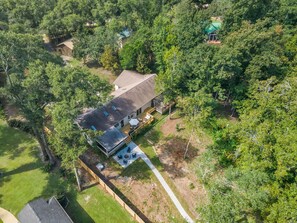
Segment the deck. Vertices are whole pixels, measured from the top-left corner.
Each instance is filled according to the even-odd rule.
[[[138,126],[136,128],[132,128],[130,124],[129,123],[122,128],[121,127],[121,131],[125,134],[129,136],[132,136],[138,132],[143,128],[147,126],[154,121],[154,117],[150,114],[155,111],[155,108],[150,107],[146,109],[145,110],[145,111],[136,117],[140,121]]]

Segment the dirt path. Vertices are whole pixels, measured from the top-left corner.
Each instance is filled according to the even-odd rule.
[[[0,219],[5,223],[19,223],[19,222],[15,217],[14,215],[13,215],[8,211],[0,207]]]

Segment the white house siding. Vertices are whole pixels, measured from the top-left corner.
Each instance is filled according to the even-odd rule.
[[[141,113],[143,113],[145,110],[146,109],[150,107],[151,107],[151,101],[148,102],[148,103],[143,106],[142,107]]]
[[[129,121],[128,116],[124,118],[124,125],[127,125]]]

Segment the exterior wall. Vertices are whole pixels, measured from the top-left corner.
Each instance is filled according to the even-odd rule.
[[[127,125],[129,122],[128,116],[124,118],[124,125]]]
[[[65,45],[60,45],[62,46],[58,46],[56,49],[56,51],[65,56],[70,56],[71,58],[72,54],[72,50]]]
[[[151,107],[152,102],[150,100],[148,103],[143,106],[142,107],[141,113],[143,113],[145,110],[146,109],[149,107]]]
[[[119,149],[127,142],[123,141],[112,150],[108,152],[108,157],[112,155],[116,152],[119,150],[117,149]]]

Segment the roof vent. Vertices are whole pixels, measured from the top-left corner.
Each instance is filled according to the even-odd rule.
[[[112,104],[112,109],[115,111],[118,109],[113,105]]]
[[[109,116],[109,113],[107,111],[103,111],[104,116],[107,117]]]

